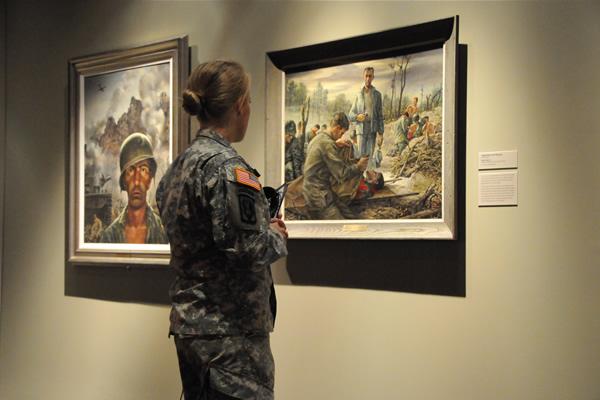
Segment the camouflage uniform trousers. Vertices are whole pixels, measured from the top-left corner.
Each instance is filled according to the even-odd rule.
[[[185,396],[185,400],[222,400],[226,399],[255,400],[273,400],[274,374],[274,361],[272,356],[268,334],[259,334],[243,336],[205,336],[175,337],[180,372]]]

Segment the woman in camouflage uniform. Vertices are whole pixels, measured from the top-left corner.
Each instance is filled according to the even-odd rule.
[[[190,76],[187,89],[183,94],[183,107],[189,114],[197,116],[201,127],[194,141],[171,165],[159,185],[156,197],[161,216],[171,247],[171,266],[177,274],[170,291],[172,301],[170,332],[175,338],[181,376],[186,400],[206,399],[273,399],[274,365],[269,343],[269,335],[273,328],[275,316],[275,296],[270,267],[271,263],[287,254],[286,246],[287,230],[279,218],[270,219],[268,203],[258,179],[259,174],[236,151],[230,144],[244,139],[250,114],[250,79],[240,64],[226,61],[215,61],[199,65]]]

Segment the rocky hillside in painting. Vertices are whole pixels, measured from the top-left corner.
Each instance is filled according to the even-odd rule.
[[[103,133],[97,139],[99,144],[103,151],[118,156],[121,143],[129,134],[136,132],[146,133],[146,129],[143,124],[141,118],[143,109],[142,102],[132,96],[129,107],[127,112],[122,114],[117,122],[112,116],[107,119],[106,125]]]

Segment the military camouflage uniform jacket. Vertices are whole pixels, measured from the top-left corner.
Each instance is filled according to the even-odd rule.
[[[156,196],[159,209],[171,246],[171,266],[177,274],[170,291],[172,303],[170,332],[179,335],[241,335],[272,332],[274,320],[274,295],[270,264],[287,254],[284,237],[270,227],[268,202],[262,191],[255,172],[219,134],[209,130],[201,130],[191,145],[171,165],[159,185]]]
[[[147,232],[145,242],[147,244],[167,244],[167,238],[162,224],[160,218],[149,205],[146,205],[146,222]],[[127,243],[125,235],[125,227],[127,223],[127,207],[125,207],[119,215],[103,232],[100,241],[102,243]]]

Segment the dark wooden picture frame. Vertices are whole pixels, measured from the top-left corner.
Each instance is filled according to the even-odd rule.
[[[455,239],[457,235],[456,216],[456,150],[455,146],[456,128],[458,49],[458,17],[445,19],[336,41],[267,53],[266,59],[267,109],[266,122],[267,131],[266,148],[267,159],[266,184],[277,188],[284,180],[285,150],[284,146],[285,94],[286,75],[372,60],[408,55],[435,49],[443,49],[443,110],[441,183],[442,188],[441,217],[432,219],[358,220],[286,220],[291,238],[318,239]]]
[[[133,48],[74,58],[69,61],[69,124],[67,172],[66,262],[73,265],[89,264],[96,265],[166,265],[169,260],[169,245],[163,232],[155,227],[161,220],[156,218],[153,194],[160,178],[173,158],[189,144],[189,117],[180,109],[181,95],[185,87],[190,68],[188,40],[187,36]],[[142,195],[132,191],[139,198],[145,196],[146,216],[154,215],[153,229],[157,232],[150,241],[150,225],[144,227],[149,233],[143,243],[126,243],[130,239],[118,241],[106,235],[107,229],[126,214],[129,199],[133,197],[124,181],[124,161],[136,162],[137,157],[145,158],[150,180]],[[138,133],[136,143],[127,148],[138,152],[125,155],[125,141],[133,142],[134,133]]]

